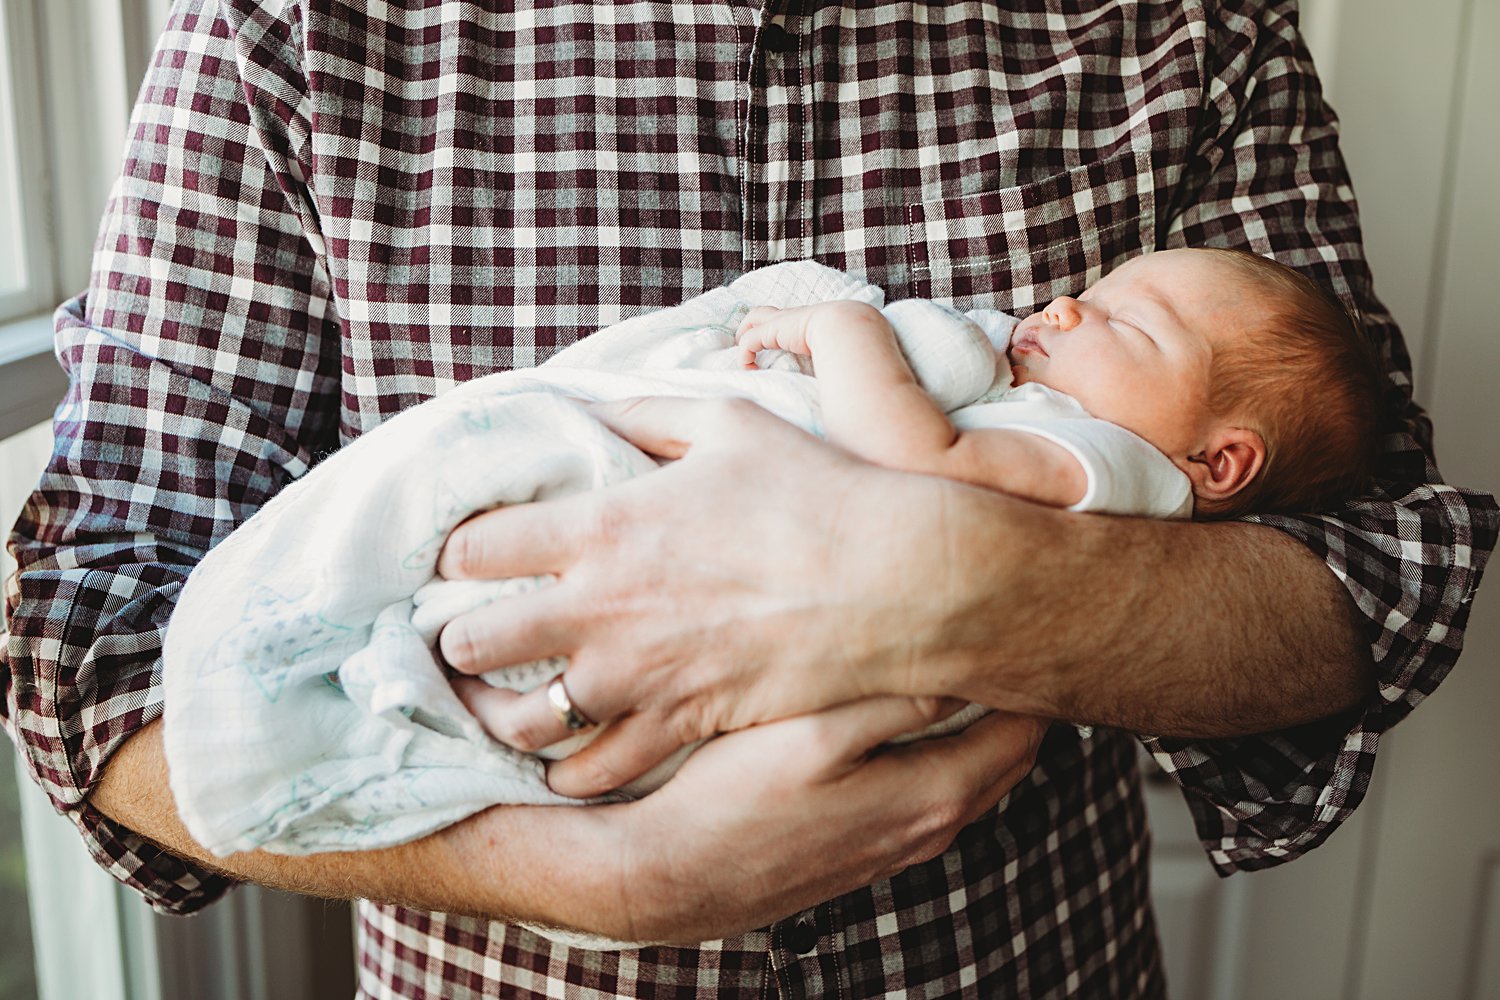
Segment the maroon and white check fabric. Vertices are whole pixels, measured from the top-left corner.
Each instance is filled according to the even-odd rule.
[[[213,901],[227,887],[98,816],[84,799],[115,747],[160,712],[159,645],[182,580],[205,551],[322,456],[402,409],[482,373],[535,363],[599,326],[684,299],[764,263],[810,256],[889,290],[1024,313],[1147,248],[1210,243],[1268,252],[1357,302],[1384,350],[1391,382],[1386,461],[1371,496],[1327,516],[1263,518],[1324,557],[1364,614],[1380,680],[1379,696],[1354,717],[1279,735],[1203,743],[1147,742],[1184,786],[1211,859],[1224,872],[1272,865],[1320,844],[1364,796],[1380,735],[1432,690],[1457,659],[1473,589],[1498,531],[1493,500],[1440,483],[1400,337],[1370,288],[1351,191],[1290,0],[1100,0],[916,3],[546,3],[440,0],[179,0],[135,113],[126,164],[102,228],[90,290],[58,312],[58,350],[72,385],[57,415],[55,456],[11,540],[22,570],[11,583],[4,720],[37,780],[77,823],[97,860],[161,910],[184,913]],[[1145,876],[1147,837],[1131,736],[1104,731],[1088,742],[1059,727],[1003,809],[970,826],[944,856],[745,937],[700,949],[574,952],[509,926],[384,906],[363,906],[362,997],[1160,996],[1163,986]]]

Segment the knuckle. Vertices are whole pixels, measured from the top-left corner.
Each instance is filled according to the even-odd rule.
[[[917,853],[913,861],[914,864],[929,862],[945,853],[954,839],[950,836],[945,838],[934,838],[927,841]]]
[[[914,841],[900,859],[903,868],[927,862],[940,856],[948,850],[957,835],[958,828],[952,829],[945,827],[925,833]]]
[[[1029,772],[1035,765],[1038,757],[1041,742],[1040,737],[1031,741],[1021,759],[1021,763],[1025,771]]]
[[[582,531],[592,551],[612,551],[624,536],[626,524],[625,518],[613,504],[607,501],[603,491],[588,494],[584,503],[578,528]]]
[[[966,804],[950,797],[930,807],[925,817],[924,839],[930,842],[941,842],[939,851],[944,850],[962,828],[966,825],[967,817]]]
[[[681,746],[712,736],[718,731],[712,713],[701,700],[693,700],[680,705],[666,719],[666,730],[674,744]]]
[[[950,699],[933,696],[919,696],[912,699],[916,712],[923,722],[929,725],[934,724],[944,719],[952,709],[952,703]]]
[[[517,651],[525,651],[550,654],[558,652],[552,639],[555,631],[559,626],[555,624],[549,608],[546,615],[539,609],[532,614],[499,623],[503,628],[503,633],[499,637],[507,648]]]
[[[1019,758],[1019,763],[1025,771],[1030,771],[1035,764],[1048,727],[1046,723],[1039,721],[1034,721],[1027,734],[1026,744]]]
[[[926,836],[907,844],[888,861],[882,873],[882,877],[891,877],[910,867],[928,862],[942,855],[947,849],[952,840],[933,836]]]
[[[815,762],[825,762],[842,759],[848,755],[848,739],[837,726],[827,720],[822,713],[807,718],[803,742],[807,760]]]
[[[552,741],[549,734],[545,732],[545,724],[533,719],[516,719],[506,718],[495,722],[492,726],[488,726],[493,736],[502,743],[515,749],[527,752],[532,752],[542,749]]]

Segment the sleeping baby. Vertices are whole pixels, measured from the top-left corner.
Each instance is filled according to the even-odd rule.
[[[497,803],[567,803],[547,789],[542,760],[493,741],[455,694],[437,649],[442,625],[491,601],[547,584],[546,579],[475,582],[437,579],[436,558],[451,528],[475,511],[599,488],[657,467],[590,413],[588,402],[651,395],[742,396],[874,463],[955,479],[1074,510],[1159,517],[1226,517],[1252,510],[1311,510],[1337,502],[1361,488],[1375,451],[1380,374],[1368,346],[1338,303],[1293,271],[1243,252],[1197,249],[1157,252],[1128,262],[1084,291],[1019,322],[989,309],[967,313],[916,299],[885,305],[879,288],[809,261],[773,265],[675,307],[619,323],[560,352],[539,368],[497,374],[455,387],[357,439],[286,489],[206,556],[183,589],[165,643],[166,746],[173,792],[190,833],[215,854],[260,848],[295,854],[387,846],[420,837]],[[517,691],[542,687],[566,665],[554,660],[494,671],[485,680]],[[675,761],[628,790],[639,795],[662,783]],[[555,758],[580,746],[577,739],[549,749]]]
[[[1354,323],[1334,299],[1294,271],[1251,253],[1218,249],[1184,249],[1147,254],[1121,266],[1075,298],[1063,296],[1013,328],[1006,350],[1012,373],[1011,388],[996,400],[1018,397],[1039,386],[1067,395],[1092,417],[1132,432],[1149,443],[1180,472],[1176,487],[1187,490],[1180,513],[1222,518],[1252,511],[1316,511],[1352,494],[1363,484],[1375,454],[1379,382],[1375,358]],[[993,428],[971,407],[951,421],[915,378],[890,323],[874,307],[846,300],[788,309],[765,306],[752,310],[737,331],[745,366],[754,369],[760,350],[774,349],[808,357],[815,367],[826,438],[873,463],[952,478],[1058,507],[1093,508],[1093,495],[1109,480],[1083,456],[1036,428]],[[1226,317],[1230,302],[1249,311]]]

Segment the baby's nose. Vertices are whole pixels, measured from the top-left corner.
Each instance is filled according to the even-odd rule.
[[[1081,320],[1081,314],[1077,300],[1069,296],[1060,296],[1047,306],[1043,313],[1045,319],[1052,325],[1062,331],[1067,331],[1077,326]]]

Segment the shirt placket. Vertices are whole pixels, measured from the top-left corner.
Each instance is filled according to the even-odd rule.
[[[813,247],[810,104],[812,92],[808,58],[807,21],[801,0],[767,1],[760,12],[747,74],[747,95],[743,156],[743,222],[744,268],[748,270],[774,262],[812,257]]]
[[[776,996],[785,1000],[805,998],[826,998],[830,1000],[843,1000],[850,995],[835,942],[841,941],[837,901],[830,901],[800,912],[772,926],[770,957]]]

